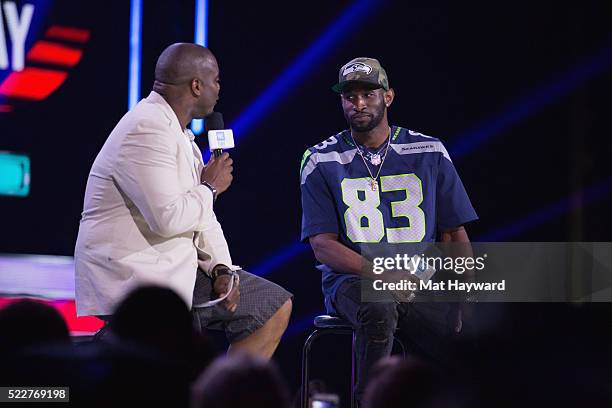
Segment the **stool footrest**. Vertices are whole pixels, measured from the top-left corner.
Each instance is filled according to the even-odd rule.
[[[351,324],[347,321],[337,316],[325,315],[319,315],[314,318],[314,326],[321,329],[330,328],[352,329]]]

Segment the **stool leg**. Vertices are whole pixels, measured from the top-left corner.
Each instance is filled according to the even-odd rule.
[[[319,330],[314,330],[309,336],[305,342],[303,347],[302,354],[301,393],[301,408],[308,408],[308,386],[310,374],[309,360],[309,355],[311,346],[315,339],[319,337],[323,333]]]
[[[351,367],[352,365],[351,374],[351,408],[356,408],[356,398],[355,393],[357,377],[356,354],[356,333],[353,329],[352,334],[352,350]]]
[[[352,364],[351,387],[351,407],[355,408],[354,399],[354,390],[356,377],[355,346],[355,332],[350,329],[340,328],[326,328],[322,329],[315,329],[308,337],[304,344],[302,352],[302,371],[301,375],[302,379],[301,388],[301,408],[308,408],[309,381],[310,375],[310,351],[314,340],[326,334],[348,334],[352,333]]]

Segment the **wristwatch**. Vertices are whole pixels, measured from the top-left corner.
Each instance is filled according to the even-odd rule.
[[[232,276],[234,273],[230,268],[223,266],[215,268],[214,268],[212,272],[211,271],[211,276],[213,280],[217,279],[219,275],[227,275]]]
[[[217,195],[217,191],[215,187],[211,184],[206,181],[203,181],[200,183],[210,189],[213,195],[213,201],[216,201]]]

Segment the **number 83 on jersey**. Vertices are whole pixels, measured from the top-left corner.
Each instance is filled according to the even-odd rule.
[[[369,178],[343,179],[341,183],[342,198],[344,203],[348,206],[344,214],[347,236],[352,242],[369,243],[376,243],[381,241],[386,234],[388,243],[421,242],[425,236],[426,230],[425,215],[423,210],[419,207],[423,200],[422,182],[415,173],[380,176],[380,189],[372,190]],[[406,218],[408,222],[408,227],[393,228],[385,227],[383,213],[379,210],[381,194],[395,191],[405,191],[405,199],[391,202],[391,217],[396,218]]]

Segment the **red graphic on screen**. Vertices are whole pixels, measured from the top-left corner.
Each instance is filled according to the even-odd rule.
[[[88,42],[90,35],[89,30],[72,27],[55,25],[48,28],[44,35],[44,39],[36,41],[26,55],[26,67],[21,71],[15,71],[8,75],[0,84],[0,95],[19,100],[41,101],[45,99],[61,86],[68,76],[68,70],[77,65],[83,55],[82,47]],[[0,104],[0,112],[10,112],[13,108],[10,103]],[[74,44],[67,45],[63,42],[69,42]],[[44,69],[38,66],[45,65]],[[36,66],[31,66],[33,62]]]
[[[59,65],[67,67],[71,67],[77,64],[82,56],[82,50],[63,45],[42,40],[34,44],[34,45],[27,54],[26,59],[28,61],[40,62]]]
[[[45,99],[63,83],[67,77],[67,73],[65,72],[43,69],[26,67],[23,71],[11,73],[0,85],[0,94],[12,97],[33,100],[37,101]]]
[[[52,26],[48,28],[45,34],[46,38],[55,39],[70,41],[84,44],[88,42],[90,35],[89,31],[81,29],[71,27],[59,26]]]

